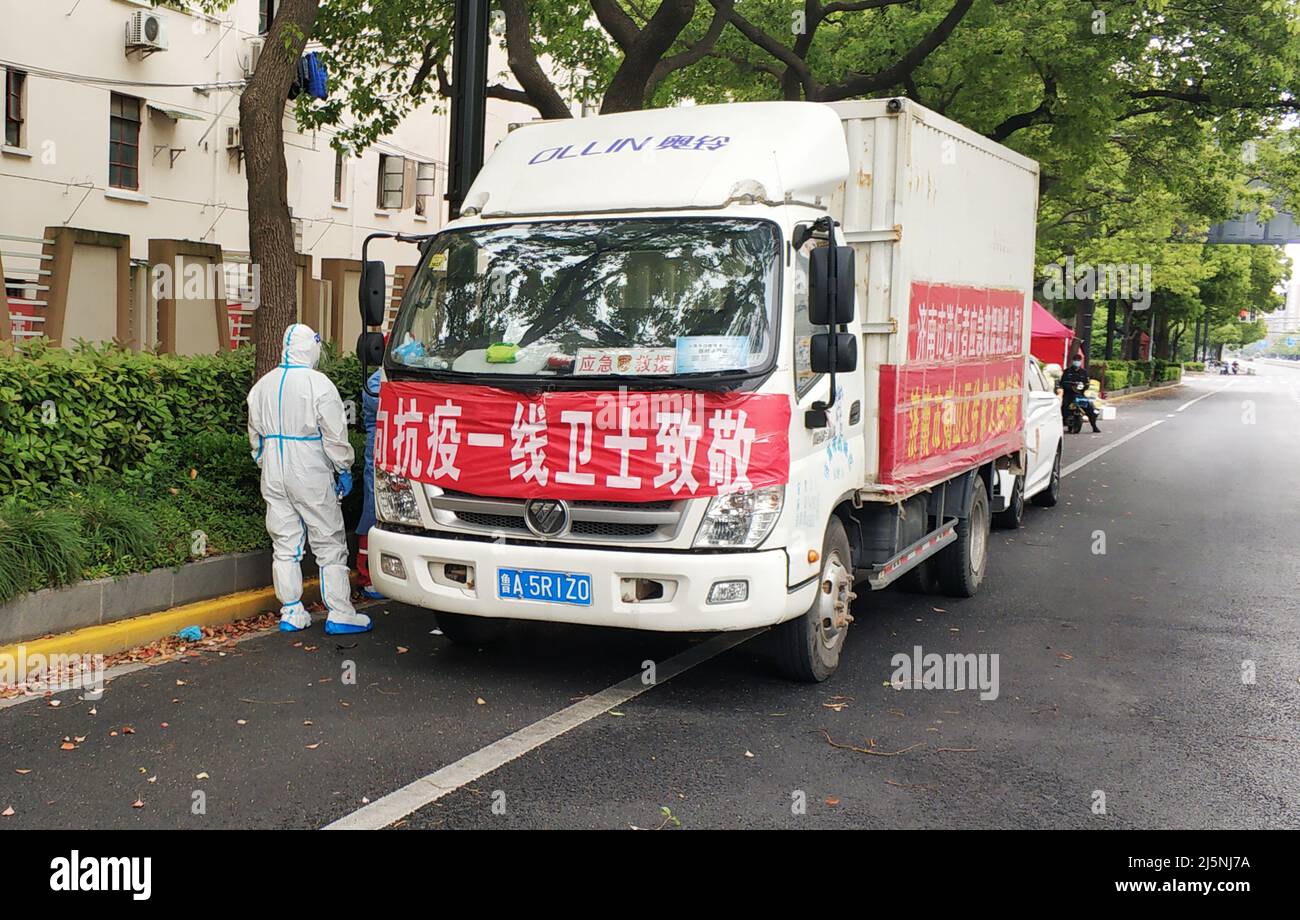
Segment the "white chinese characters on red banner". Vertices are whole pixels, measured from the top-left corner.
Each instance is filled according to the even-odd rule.
[[[375,462],[377,468],[423,482],[483,496],[645,501],[706,496],[786,483],[789,472],[788,433],[791,409],[787,395],[683,392],[551,392],[527,394],[489,387],[430,383],[384,382],[376,419]]]

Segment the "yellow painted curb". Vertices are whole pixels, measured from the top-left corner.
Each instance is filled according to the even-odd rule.
[[[34,655],[111,655],[139,646],[146,645],[190,626],[219,626],[279,608],[273,586],[223,596],[145,615],[20,643],[0,648],[0,656],[19,656],[19,648],[29,658]],[[319,600],[318,578],[304,581],[303,601],[313,603]]]
[[[1132,398],[1148,396],[1166,390],[1173,390],[1185,384],[1181,380],[1177,382],[1155,387],[1151,387],[1145,390],[1113,397],[1108,397],[1103,401],[1107,403],[1114,401],[1117,402]]]

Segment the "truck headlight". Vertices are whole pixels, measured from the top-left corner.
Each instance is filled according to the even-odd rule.
[[[730,493],[716,496],[711,499],[694,542],[695,547],[724,547],[751,548],[760,544],[769,534],[779,518],[783,506],[784,486],[771,486],[748,491]]]
[[[422,524],[412,484],[407,478],[376,469],[374,473],[375,500],[377,517],[390,523],[418,526]]]

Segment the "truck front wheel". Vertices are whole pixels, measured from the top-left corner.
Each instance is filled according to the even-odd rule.
[[[471,616],[440,611],[435,614],[439,627],[445,636],[452,642],[459,645],[480,646],[492,644],[505,637],[511,621],[505,619]]]
[[[853,591],[854,576],[850,545],[843,524],[833,515],[825,533],[821,557],[823,565],[815,599],[806,613],[775,628],[773,635],[778,670],[789,679],[807,683],[816,683],[828,679],[837,668],[852,617],[850,607],[855,595]]]
[[[990,524],[990,511],[987,491],[982,477],[976,476],[968,516],[956,524],[957,539],[942,550],[934,559],[939,586],[945,595],[956,597],[973,597],[976,593],[986,572]]]

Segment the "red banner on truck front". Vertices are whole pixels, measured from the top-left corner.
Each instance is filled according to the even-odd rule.
[[[708,496],[786,483],[789,473],[790,400],[785,395],[684,392],[550,392],[527,394],[491,387],[433,383],[383,382],[376,419],[375,464],[379,469],[452,490],[490,497],[587,499],[637,502]]]
[[[897,485],[922,485],[1023,447],[1023,379],[1025,364],[1024,293],[1012,290],[915,283],[911,292],[907,365],[882,365],[880,373],[880,482]]]

